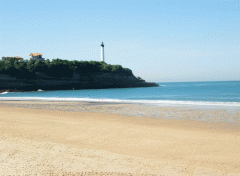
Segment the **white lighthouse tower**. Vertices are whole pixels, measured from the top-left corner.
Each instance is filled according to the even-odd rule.
[[[104,62],[104,46],[103,41],[100,46],[101,46],[101,61]]]

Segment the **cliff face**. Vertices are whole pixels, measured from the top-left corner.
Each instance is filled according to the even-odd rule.
[[[141,79],[134,76],[129,76],[118,74],[102,73],[84,76],[78,74],[74,74],[72,78],[55,78],[44,75],[46,74],[39,73],[37,79],[33,80],[19,79],[5,75],[0,75],[0,90],[4,91],[8,90],[9,91],[35,91],[39,89],[46,90],[62,90],[83,89],[91,89],[114,88],[119,88],[140,87],[158,87],[158,84],[154,83],[148,83]]]

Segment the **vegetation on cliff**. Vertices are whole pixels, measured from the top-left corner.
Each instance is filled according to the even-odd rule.
[[[31,60],[28,62],[19,62],[15,59],[12,59],[4,61],[0,61],[0,74],[4,74],[12,76],[17,78],[32,79],[36,78],[38,73],[40,72],[52,77],[65,77],[69,78],[73,76],[74,73],[87,76],[92,74],[99,73],[117,73],[122,75],[131,76],[133,75],[131,70],[127,68],[124,68],[120,65],[111,65],[104,62],[92,61],[76,61],[78,60],[71,61],[59,59],[58,58],[56,59],[52,59],[52,61],[51,62],[48,58],[46,62],[44,62],[39,60],[35,61],[36,60]]]

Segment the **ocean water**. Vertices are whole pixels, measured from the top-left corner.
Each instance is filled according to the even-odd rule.
[[[80,101],[103,102],[130,103],[139,103],[161,105],[190,105],[207,106],[240,107],[240,81],[219,81],[217,82],[175,82],[163,83],[159,82],[160,87],[136,88],[130,88],[98,89],[76,90],[43,91],[25,92],[5,92],[0,94],[0,100],[38,100],[61,101]]]

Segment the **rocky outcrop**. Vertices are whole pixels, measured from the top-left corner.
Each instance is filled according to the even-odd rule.
[[[118,88],[141,87],[158,87],[159,85],[155,83],[150,83],[146,82],[140,78],[136,78],[135,76],[129,76],[120,74],[102,73],[95,74],[83,76],[78,74],[74,74],[72,78],[60,78],[50,77],[42,73],[38,73],[37,79],[33,80],[23,79],[19,79],[5,75],[0,75],[0,91],[35,91],[39,89],[46,90],[58,90],[87,89],[91,89],[114,88]]]

